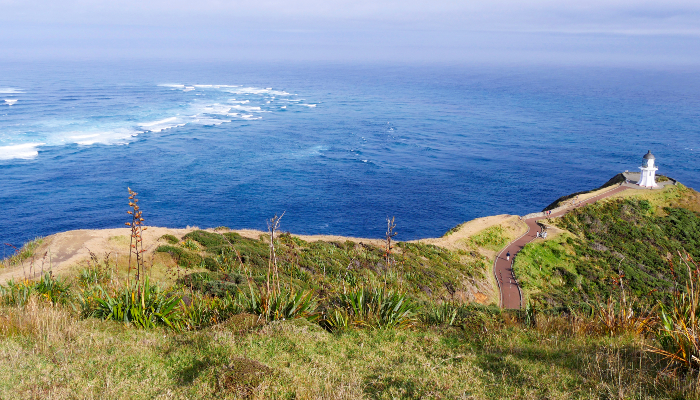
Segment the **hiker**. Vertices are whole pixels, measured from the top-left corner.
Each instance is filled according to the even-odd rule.
[[[510,252],[507,252],[506,257],[508,261],[510,258]]]

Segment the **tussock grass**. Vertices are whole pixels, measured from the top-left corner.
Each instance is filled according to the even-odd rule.
[[[504,316],[487,319],[477,332],[470,328],[453,327],[412,329],[346,330],[341,333],[330,333],[306,319],[266,322],[248,314],[240,314],[222,323],[200,331],[178,333],[160,328],[146,330],[133,328],[116,322],[77,318],[68,308],[51,304],[36,296],[24,307],[0,307],[0,392],[0,398],[146,398],[203,399],[226,398],[370,399],[413,398],[532,399],[642,398],[646,399],[699,398],[694,375],[675,375],[665,372],[659,356],[642,351],[650,339],[631,334],[619,336],[595,336],[575,333],[567,317],[538,315],[535,327],[526,329],[516,318]]]

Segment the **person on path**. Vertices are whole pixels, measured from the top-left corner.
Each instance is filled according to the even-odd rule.
[[[509,262],[510,256],[510,252],[507,252],[506,257]]]

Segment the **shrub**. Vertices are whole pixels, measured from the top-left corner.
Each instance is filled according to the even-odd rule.
[[[246,281],[242,275],[234,273],[204,273],[195,273],[189,274],[178,280],[178,283],[197,291],[203,294],[215,297],[223,297],[228,293],[234,296],[238,291],[238,285]]]
[[[169,234],[166,234],[160,237],[162,238],[159,239],[162,239],[166,241],[170,244],[176,245],[179,241],[179,239],[173,235]]]
[[[161,245],[154,251],[158,252],[169,253],[176,261],[180,266],[189,268],[196,267],[202,264],[203,260],[201,256],[197,254],[188,251],[182,248],[168,245]]]
[[[228,244],[225,238],[221,234],[209,232],[201,230],[196,230],[185,235],[182,239],[189,239],[194,241],[205,247],[208,250],[215,247],[219,247],[223,245]]]

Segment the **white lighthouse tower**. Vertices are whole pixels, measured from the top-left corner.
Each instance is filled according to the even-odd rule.
[[[643,163],[641,167],[640,166],[641,173],[640,180],[636,183],[640,186],[647,187],[657,187],[655,180],[655,173],[658,169],[655,165],[655,158],[649,150],[647,154],[643,156]]]

